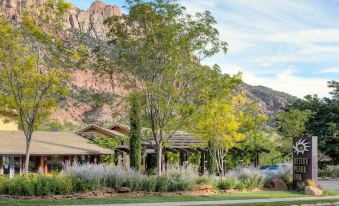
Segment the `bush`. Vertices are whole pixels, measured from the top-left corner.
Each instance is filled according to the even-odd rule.
[[[193,189],[195,185],[195,179],[197,176],[193,168],[170,167],[164,175],[160,176],[155,175],[147,176],[131,169],[126,169],[114,166],[109,166],[105,167],[100,165],[83,164],[85,165],[75,165],[65,168],[64,174],[66,174],[76,180],[79,179],[83,185],[84,181],[88,186],[81,185],[77,187],[77,190],[83,190],[85,191],[89,188],[110,187],[117,189],[121,187],[128,187],[135,191],[155,192],[181,191],[185,191]]]
[[[339,178],[339,165],[328,165],[324,168],[319,170],[319,176],[322,177]]]
[[[266,175],[261,174],[258,168],[252,167],[238,167],[227,175],[235,177],[239,180],[238,181],[242,183],[243,184],[237,187],[242,187],[236,189],[248,189],[263,188],[264,184],[265,186],[266,179]]]
[[[220,179],[222,180],[218,181],[217,186],[218,189],[223,190],[236,189],[238,186],[240,182],[235,178],[233,177],[227,177],[224,179]]]
[[[204,176],[200,176],[196,178],[196,184],[208,184],[212,185],[215,184],[215,180],[216,180],[215,176],[207,175],[202,175]]]
[[[42,175],[31,175],[29,176],[16,176],[11,179],[2,177],[0,180],[0,194],[16,195],[25,196],[43,196],[55,194],[56,195],[61,195],[70,194],[76,192],[82,192],[76,187],[74,187],[74,183],[72,179],[66,176],[57,176],[49,177]]]

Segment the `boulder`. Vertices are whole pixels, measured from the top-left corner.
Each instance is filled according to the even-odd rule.
[[[212,190],[213,188],[213,186],[212,185],[204,184],[202,185],[198,185],[195,189],[196,191],[201,190]]]
[[[316,187],[310,186],[306,186],[304,191],[306,195],[317,196],[321,196],[322,194],[322,190]]]
[[[121,187],[117,189],[117,192],[120,193],[127,193],[131,192],[131,189],[128,187]]]
[[[272,179],[268,185],[269,188],[273,190],[286,191],[288,190],[288,188],[286,184],[282,179],[278,178],[273,178],[275,179]]]

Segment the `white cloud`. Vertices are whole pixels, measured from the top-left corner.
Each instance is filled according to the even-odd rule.
[[[232,74],[238,73],[239,71],[243,73],[243,81],[249,84],[254,85],[262,85],[273,89],[278,91],[282,91],[298,97],[302,98],[308,94],[317,94],[321,97],[328,96],[329,90],[327,87],[327,79],[317,78],[308,78],[299,76],[294,73],[293,69],[289,68],[284,71],[277,73],[273,76],[261,76],[254,72],[250,70],[242,68],[237,65],[225,65],[221,68],[225,68],[224,72]]]
[[[205,62],[210,65],[215,63],[226,66],[225,72],[230,73],[243,72],[243,78],[245,82],[254,85],[262,85],[300,97],[310,94],[317,94],[321,96],[328,96],[327,80],[339,78],[337,67],[326,68],[330,62],[334,66],[339,65],[339,27],[337,23],[339,19],[333,4],[329,3],[325,7],[321,0],[310,1],[306,0],[272,0],[268,1],[258,0],[238,0],[234,1],[216,0],[178,0],[187,7],[188,12],[194,12],[210,10],[217,21],[221,39],[229,43],[229,53],[225,56],[219,55]],[[315,67],[324,67],[322,71],[313,69]],[[290,69],[289,65],[296,65]]]
[[[308,43],[312,42],[325,43],[330,43],[339,42],[339,28],[330,28],[326,29],[314,29],[302,30],[298,31],[281,33],[273,35],[270,39],[272,41],[278,42],[293,43]]]
[[[316,72],[316,74],[331,73],[339,73],[339,67],[331,67],[323,69],[318,72]]]

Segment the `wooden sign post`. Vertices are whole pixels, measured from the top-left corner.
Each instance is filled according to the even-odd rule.
[[[317,181],[318,171],[318,138],[315,136],[308,136],[304,137],[293,138],[293,186],[296,190],[299,186],[301,184],[307,180],[311,179],[312,180]]]

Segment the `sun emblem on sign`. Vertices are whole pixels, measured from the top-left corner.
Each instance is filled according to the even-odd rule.
[[[293,147],[295,153],[297,153],[297,155],[302,154],[302,155],[306,152],[310,150],[308,148],[310,147],[308,142],[306,142],[306,139],[299,139],[299,141],[295,143],[295,145]]]

